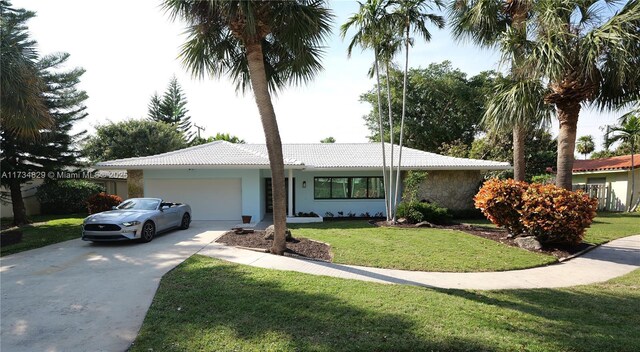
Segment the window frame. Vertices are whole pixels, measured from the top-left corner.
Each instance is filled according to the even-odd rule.
[[[313,184],[314,200],[379,200],[384,199],[384,192],[382,192],[382,196],[374,197],[369,196],[370,185],[371,179],[382,179],[382,176],[318,176],[313,178]],[[333,178],[347,178],[347,197],[335,198],[333,196]],[[366,197],[354,198],[352,195],[353,179],[366,179]],[[316,192],[316,179],[327,179],[329,187],[329,197],[317,197]]]

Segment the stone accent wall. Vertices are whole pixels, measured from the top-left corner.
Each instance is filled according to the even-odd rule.
[[[127,170],[127,181],[128,197],[133,198],[144,197],[144,187],[143,174],[143,170]]]
[[[474,195],[478,192],[483,176],[479,170],[461,170],[459,171],[428,171],[428,175],[419,188],[418,195],[418,200],[426,200],[447,208],[454,210],[474,209],[473,200]]]

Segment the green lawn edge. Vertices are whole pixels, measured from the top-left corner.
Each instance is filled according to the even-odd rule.
[[[6,246],[0,247],[0,257],[46,246],[57,243],[79,238],[81,237],[81,226],[83,219],[87,216],[84,214],[74,214],[70,215],[62,215],[54,216],[50,215],[44,216],[36,216],[32,218],[33,225],[24,226],[18,229],[23,232],[23,238],[21,242]]]
[[[204,351],[223,350],[246,351],[594,351],[635,351],[640,344],[640,336],[636,330],[640,323],[640,270],[604,283],[563,289],[484,291],[447,290],[398,285],[389,285],[251,267],[195,255],[164,276],[131,351]]]

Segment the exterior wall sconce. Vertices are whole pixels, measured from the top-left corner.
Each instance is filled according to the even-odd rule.
[[[302,188],[306,188],[307,184],[306,181],[303,181],[302,184]]]

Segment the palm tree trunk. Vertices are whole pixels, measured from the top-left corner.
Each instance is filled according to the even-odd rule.
[[[379,73],[378,50],[377,48],[374,49],[375,60],[374,64],[377,83],[377,98],[378,102],[379,124],[379,132],[381,144],[383,165],[382,169],[383,179],[383,183],[385,202],[386,216],[387,222],[389,219],[390,211],[389,207],[387,187],[388,183],[386,172],[386,155],[385,151],[384,138],[382,118],[382,106],[380,80]]]
[[[556,186],[564,188],[568,190],[572,190],[572,171],[574,159],[575,143],[576,139],[577,125],[580,109],[580,104],[577,102],[561,102],[556,104],[557,114],[559,122],[558,149],[557,169],[556,182]]]
[[[246,45],[248,65],[251,83],[264,130],[272,177],[273,219],[275,230],[274,240],[270,252],[274,254],[282,255],[286,249],[286,239],[285,235],[286,227],[286,197],[284,163],[283,160],[282,145],[275,113],[271,99],[266,75],[262,50],[262,46],[259,42]]]
[[[635,205],[633,204],[633,200],[635,189],[635,167],[634,158],[635,148],[633,140],[631,143],[631,193],[629,201],[628,212],[631,212],[635,210]]]
[[[394,202],[394,214],[393,219],[394,224],[396,221],[396,216],[395,209],[397,209],[397,205],[401,175],[401,168],[402,156],[404,133],[404,124],[406,112],[406,95],[408,75],[409,47],[409,29],[408,25],[406,29],[405,48],[405,62],[403,80],[402,112],[401,119],[400,133],[399,142],[399,154],[397,166],[396,183],[396,198]]]
[[[29,223],[27,218],[25,205],[22,197],[21,184],[19,180],[15,179],[9,179],[9,185],[12,205],[13,215],[13,225],[18,226],[23,225]]]
[[[515,125],[513,129],[513,154],[514,176],[515,181],[525,181],[525,128],[520,125]]]
[[[395,208],[393,207],[395,195],[393,191],[394,189],[394,179],[393,175],[394,157],[394,135],[392,115],[391,94],[391,76],[390,78],[389,60],[387,60],[386,63],[387,86],[387,93],[388,113],[390,136],[390,154],[389,177],[389,207],[388,205],[390,211],[388,216],[390,220],[395,218]]]

